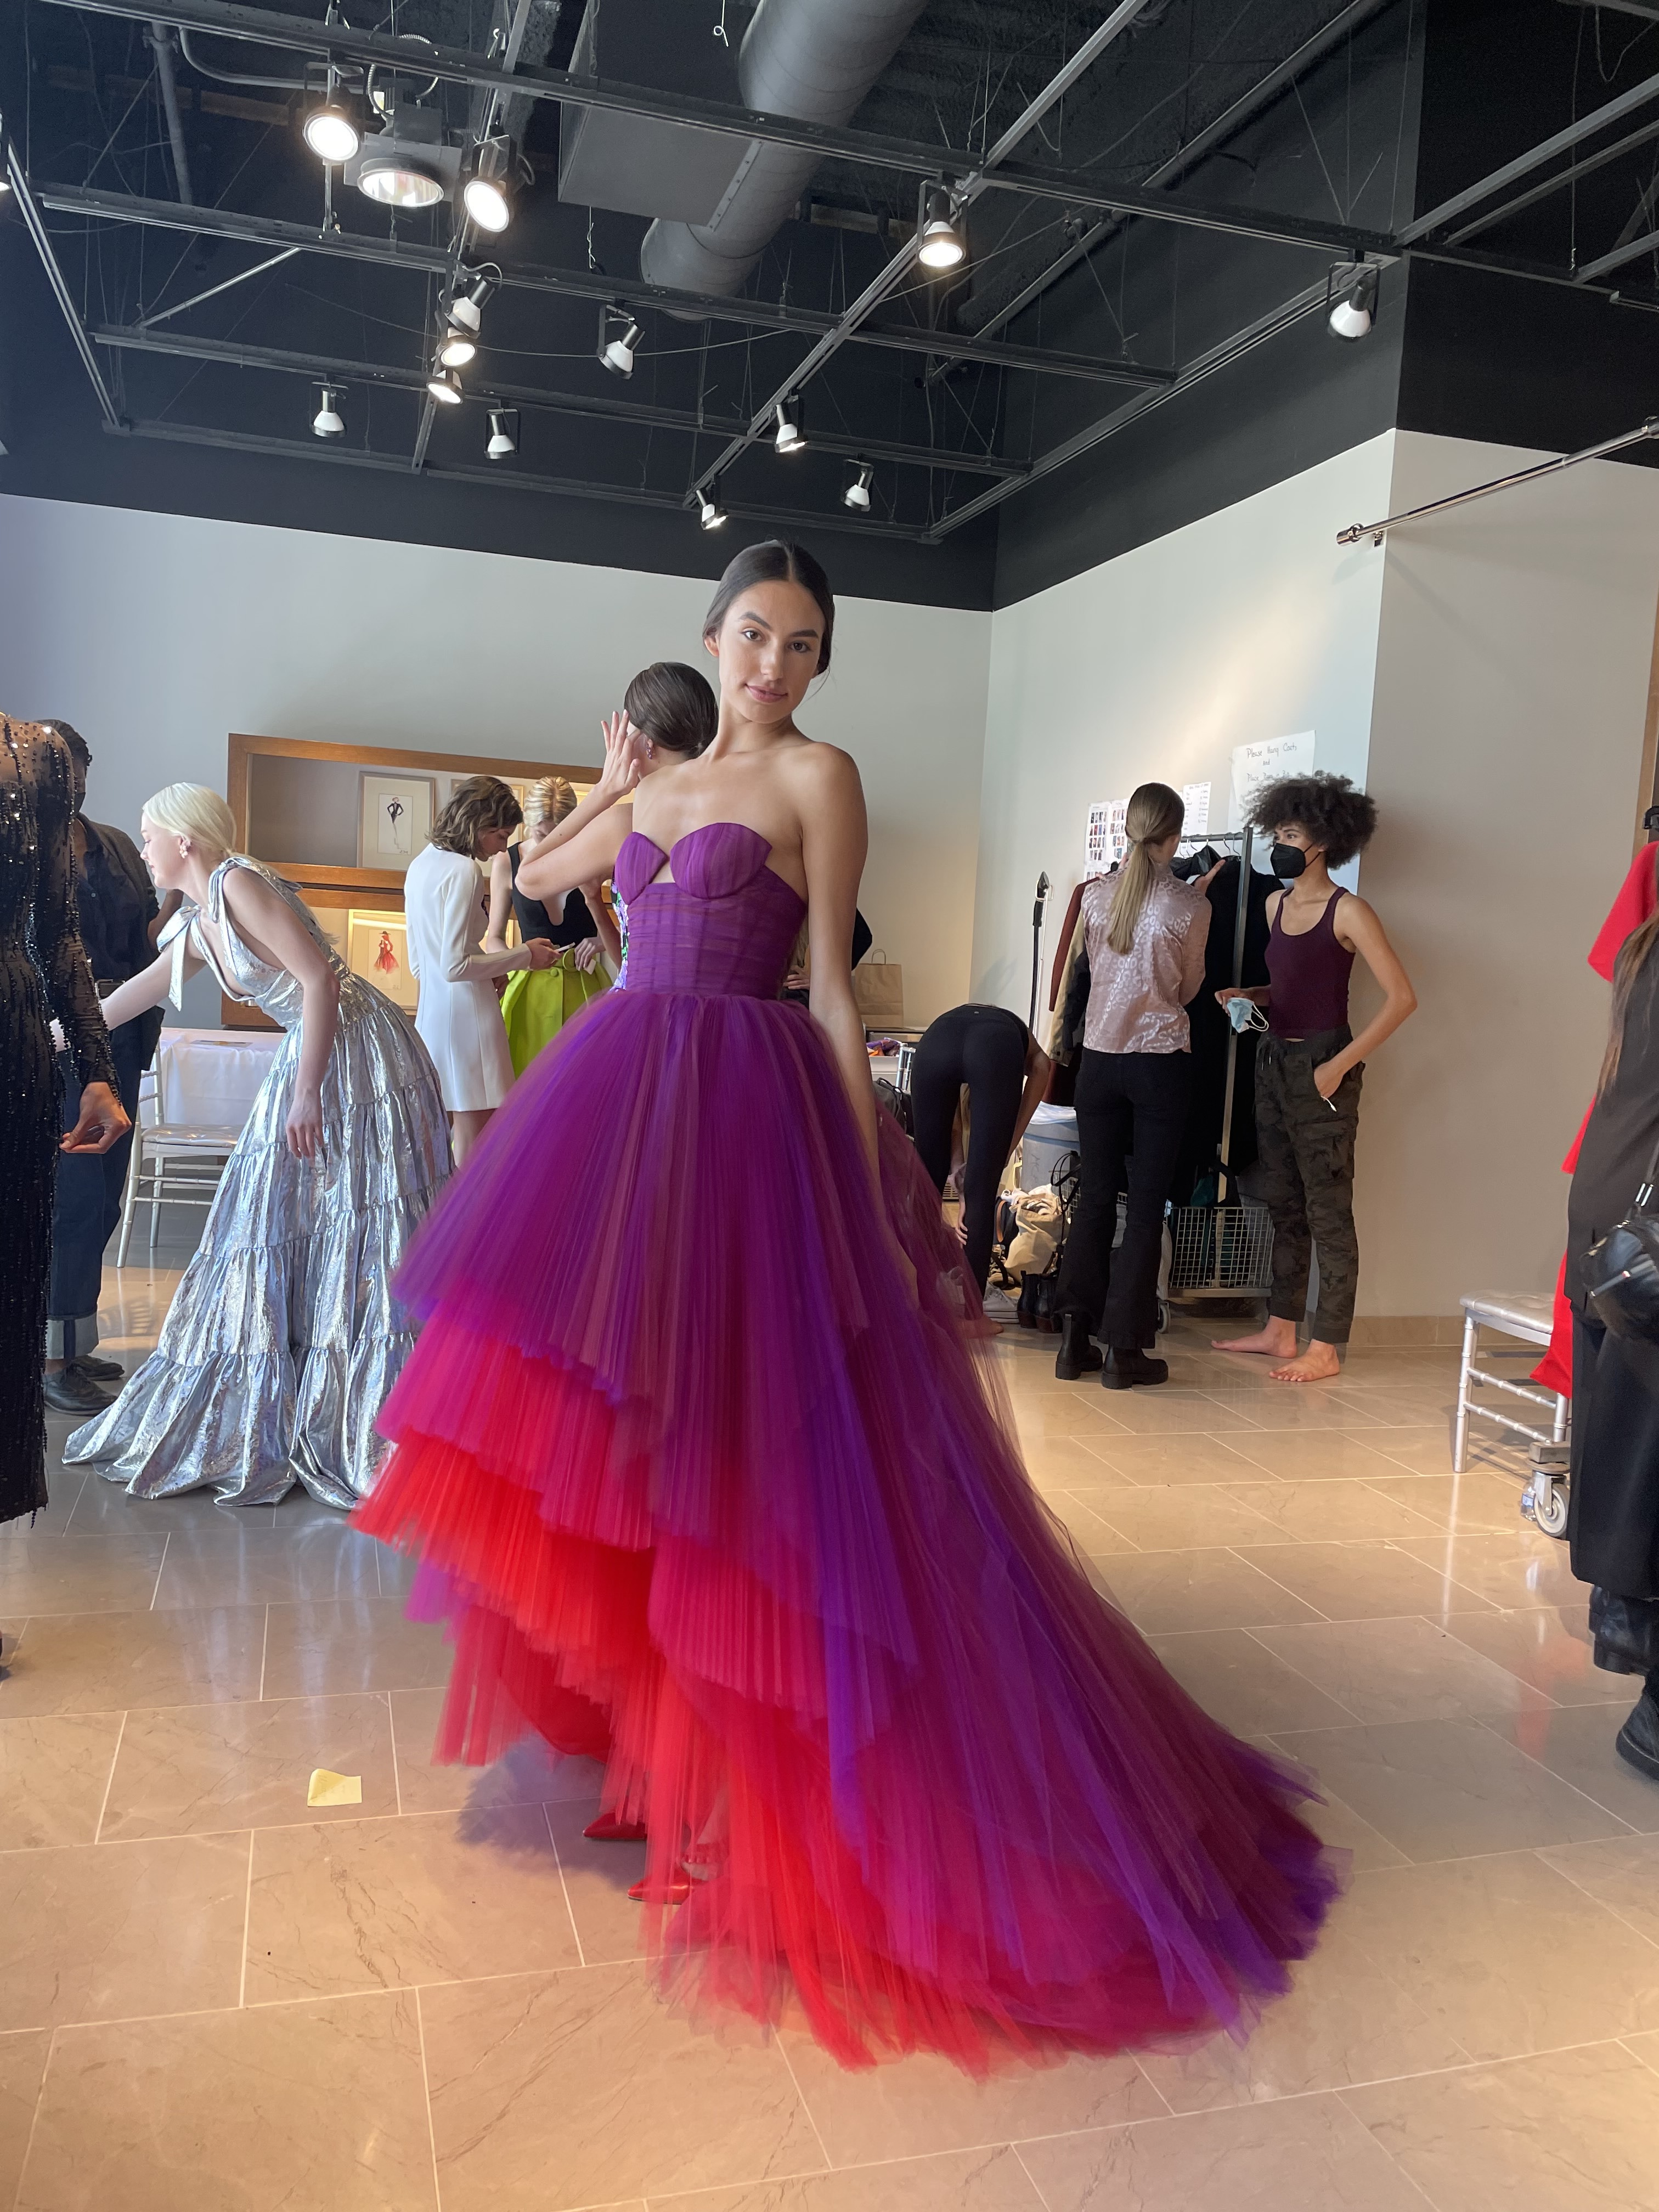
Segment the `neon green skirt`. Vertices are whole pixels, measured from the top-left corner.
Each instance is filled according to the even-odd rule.
[[[521,1075],[532,1060],[582,1006],[610,988],[602,966],[589,974],[574,968],[572,949],[565,948],[552,968],[538,970],[517,970],[509,976],[501,1005],[515,1075]]]

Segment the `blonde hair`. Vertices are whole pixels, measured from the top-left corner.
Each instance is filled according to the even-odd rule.
[[[155,827],[180,836],[187,836],[222,856],[235,852],[235,825],[230,808],[224,799],[210,787],[195,783],[179,782],[169,785],[144,802],[141,812]]]
[[[1158,782],[1139,786],[1127,802],[1124,827],[1129,849],[1118,875],[1107,934],[1108,944],[1117,953],[1127,956],[1133,949],[1135,931],[1148,901],[1155,877],[1155,865],[1146,848],[1148,844],[1160,842],[1180,831],[1184,823],[1184,802],[1176,791]]]
[[[534,822],[545,832],[558,826],[574,809],[579,801],[574,787],[565,777],[555,775],[540,779],[531,785],[526,794],[526,825]]]

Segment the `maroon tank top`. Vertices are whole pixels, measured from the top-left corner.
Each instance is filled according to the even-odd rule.
[[[1335,889],[1311,930],[1291,935],[1282,930],[1283,899],[1274,915],[1266,955],[1271,992],[1268,1009],[1271,1034],[1283,1038],[1298,1038],[1342,1028],[1347,1024],[1349,984],[1354,954],[1334,936],[1334,909],[1343,893]]]

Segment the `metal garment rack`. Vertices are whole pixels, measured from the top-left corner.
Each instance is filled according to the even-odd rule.
[[[1249,910],[1249,891],[1253,865],[1254,830],[1248,827],[1237,831],[1206,833],[1183,838],[1176,851],[1200,851],[1206,845],[1217,851],[1237,850],[1241,860],[1230,981],[1234,988],[1242,987]],[[1232,1029],[1230,1020],[1217,1191],[1218,1208],[1227,1201],[1229,1183],[1235,1180],[1229,1164],[1235,1102],[1239,1032]]]

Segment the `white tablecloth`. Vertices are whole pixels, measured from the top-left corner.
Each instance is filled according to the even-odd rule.
[[[161,1031],[155,1066],[155,1119],[166,1125],[241,1129],[283,1037],[279,1032],[165,1027]]]

